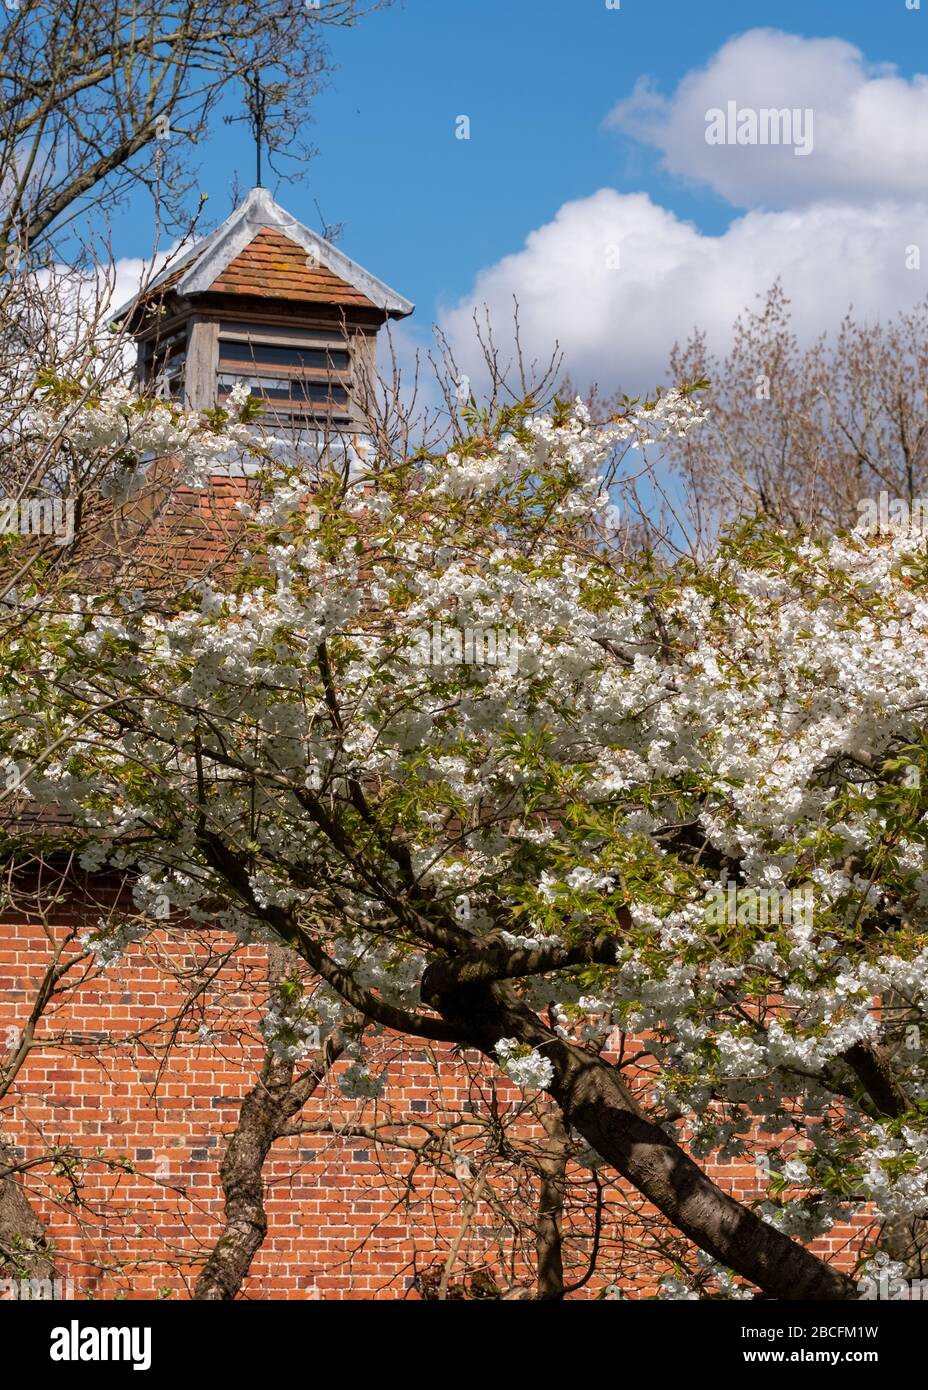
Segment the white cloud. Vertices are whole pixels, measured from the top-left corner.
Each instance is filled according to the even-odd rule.
[[[559,340],[574,382],[583,389],[594,379],[605,389],[636,391],[665,380],[669,348],[698,325],[706,331],[711,346],[725,350],[733,320],[780,276],[793,303],[797,333],[807,340],[837,323],[852,304],[859,317],[878,317],[924,298],[928,289],[928,191],[918,203],[881,202],[865,208],[846,204],[779,212],[751,212],[739,218],[720,236],[708,236],[643,195],[604,190],[562,206],[552,221],[530,233],[523,249],[479,273],[472,292],[441,318],[461,366],[479,383],[481,375],[472,322],[473,311],[486,303],[499,343],[510,346],[514,295],[518,301],[522,339],[528,354],[544,358]],[[906,251],[923,236],[923,271],[906,268]]]
[[[159,270],[164,257],[154,259],[120,258],[114,264],[107,279],[106,292],[109,301],[107,312],[113,312],[125,305],[137,294],[144,283],[148,283]]]
[[[661,150],[667,171],[710,186],[735,206],[772,208],[804,205],[825,200],[867,203],[876,198],[922,198],[928,185],[928,77],[918,74],[910,80],[900,77],[890,64],[870,65],[858,48],[840,39],[806,38],[769,29],[755,29],[727,41],[703,67],[686,74],[670,98],[662,97],[645,78],[609,113],[607,124]],[[812,111],[812,153],[801,158],[790,145],[707,144],[707,112],[715,108],[727,111],[729,101],[739,108]]]

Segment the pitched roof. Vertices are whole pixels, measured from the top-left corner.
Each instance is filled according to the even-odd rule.
[[[247,294],[375,308],[397,319],[412,313],[414,305],[381,282],[315,232],[300,223],[276,203],[265,188],[256,187],[224,223],[148,283],[141,298],[148,299],[157,291],[169,288],[182,297],[206,292]],[[112,318],[120,319],[138,303],[134,298],[118,310]]]
[[[334,303],[371,308],[378,308],[365,293],[311,258],[302,247],[276,230],[267,228],[259,232],[243,251],[221,272],[209,287],[211,292],[254,294],[312,302]]]

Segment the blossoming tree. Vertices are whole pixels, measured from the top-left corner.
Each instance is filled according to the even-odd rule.
[[[928,567],[917,536],[784,538],[747,529],[728,539],[708,566],[619,560],[604,541],[609,451],[698,424],[699,409],[675,391],[597,429],[579,407],[471,412],[469,438],[443,456],[373,457],[308,477],[267,445],[269,500],[244,518],[249,547],[232,575],[191,584],[175,599],[77,589],[62,612],[19,595],[18,621],[5,638],[4,751],[34,798],[59,802],[88,832],[84,864],[133,868],[139,911],[223,927],[297,952],[323,984],[280,1003],[265,1031],[297,1055],[351,1022],[475,1051],[527,1090],[548,1093],[568,1126],[707,1256],[723,1291],[820,1300],[855,1298],[855,1280],[806,1248],[810,1240],[864,1207],[883,1223],[920,1217],[928,1204],[922,1029],[928,997],[923,720],[928,696]],[[121,490],[130,491],[153,450],[202,476],[219,444],[253,451],[255,434],[234,421],[206,432],[171,407],[111,395],[95,400],[75,427],[81,448],[112,452]],[[768,1181],[762,1201],[743,1205],[710,1178],[708,1161],[761,1149]],[[358,1048],[349,1085],[375,1095],[382,1081]],[[130,932],[91,942],[112,956]],[[58,408],[53,392],[43,405],[51,428]]]

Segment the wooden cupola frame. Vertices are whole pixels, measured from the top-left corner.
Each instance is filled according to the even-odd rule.
[[[143,292],[114,315],[137,340],[139,385],[201,411],[222,405],[235,385],[243,380],[264,404],[267,424],[279,429],[316,434],[355,433],[361,428],[358,399],[361,376],[374,370],[377,333],[387,320],[405,318],[415,307],[281,208],[264,188],[256,187],[224,223],[146,286]]]

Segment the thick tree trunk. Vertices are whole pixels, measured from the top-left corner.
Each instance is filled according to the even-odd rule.
[[[854,1282],[769,1225],[719,1188],[662,1128],[645,1117],[617,1071],[599,1058],[561,1040],[505,985],[461,985],[455,977],[453,963],[437,962],[427,970],[421,992],[424,1000],[460,1031],[461,1040],[495,1060],[495,1043],[509,1036],[540,1050],[553,1063],[554,1075],[548,1091],[559,1104],[566,1124],[574,1128],[682,1232],[705,1252],[759,1287],[768,1296],[783,1300],[839,1301],[856,1298]]]
[[[196,1300],[225,1300],[235,1298],[255,1256],[266,1236],[267,1220],[264,1205],[263,1166],[278,1131],[280,1105],[292,1082],[292,1067],[269,1054],[257,1083],[242,1102],[238,1122],[229,1142],[221,1168],[221,1179],[225,1202],[224,1222],[222,1232],[197,1280],[194,1295]]]
[[[8,1146],[0,1142],[0,1271],[7,1277],[41,1280],[53,1280],[57,1274],[47,1247],[46,1232],[43,1224],[31,1205],[24,1189],[15,1172],[15,1160]]]
[[[263,1170],[270,1149],[317,1088],[345,1046],[338,1034],[327,1039],[320,1062],[294,1081],[294,1065],[268,1048],[258,1081],[242,1102],[238,1122],[227,1147],[220,1171],[225,1202],[223,1229],[195,1284],[194,1299],[208,1301],[232,1300],[236,1297],[267,1234]],[[270,986],[273,993],[294,960],[293,952],[277,946],[270,948],[268,964]]]
[[[257,1083],[242,1102],[238,1123],[226,1150],[221,1169],[221,1180],[225,1201],[223,1230],[198,1277],[193,1297],[197,1300],[215,1301],[235,1299],[267,1234],[267,1219],[264,1204],[263,1168],[271,1147],[318,1086],[342,1050],[342,1043],[329,1041],[322,1063],[293,1082],[293,1066],[269,1052]]]
[[[540,1181],[536,1223],[537,1300],[555,1301],[563,1298],[565,1294],[562,1237],[562,1228],[567,1160],[568,1134],[563,1124],[560,1113],[553,1109],[541,1116],[547,1139],[540,1161],[543,1175]]]

